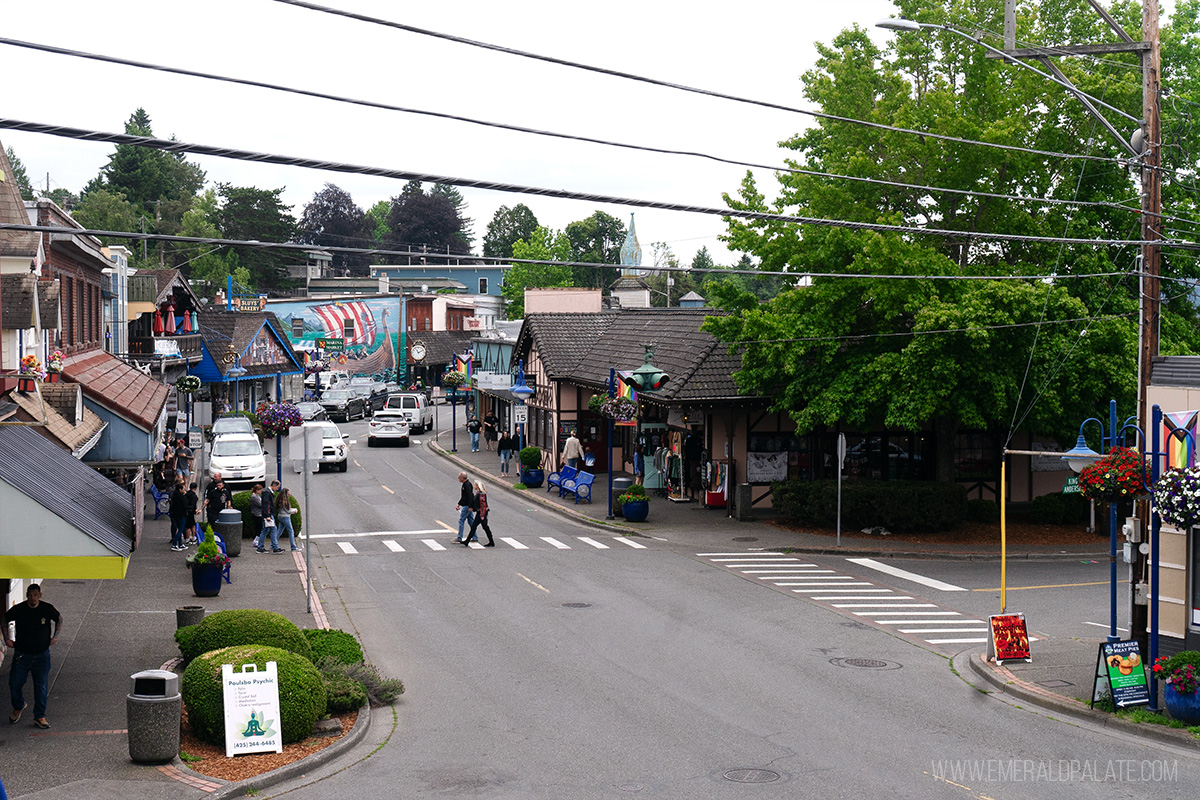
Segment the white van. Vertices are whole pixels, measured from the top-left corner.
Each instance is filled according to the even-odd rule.
[[[434,416],[432,407],[423,393],[403,393],[390,395],[387,399],[385,409],[401,409],[408,422],[412,433],[421,433],[434,428]]]
[[[320,372],[320,392],[323,393],[329,389],[348,388],[350,381],[349,375],[343,372],[330,370]],[[305,388],[316,389],[316,374],[308,375],[305,379]]]

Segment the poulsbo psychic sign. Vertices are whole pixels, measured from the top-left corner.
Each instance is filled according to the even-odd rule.
[[[282,744],[277,663],[270,660],[262,671],[254,664],[246,664],[236,673],[232,664],[222,664],[226,753],[227,757],[258,752],[282,752]]]

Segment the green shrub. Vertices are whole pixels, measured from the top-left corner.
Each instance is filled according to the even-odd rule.
[[[276,661],[278,671],[280,711],[280,728],[284,744],[303,740],[310,735],[317,720],[325,716],[327,701],[325,683],[320,673],[308,659],[278,648],[260,645],[250,644],[220,649],[203,654],[191,662],[183,674],[181,689],[191,729],[200,739],[219,745],[224,743],[224,716],[222,663],[232,664],[236,673],[243,664],[253,663],[263,670],[268,661]]]
[[[321,629],[304,629],[303,633],[312,648],[312,659],[315,663],[326,657],[333,658],[344,664],[351,664],[362,663],[365,659],[363,651],[359,642],[352,634],[336,629],[327,630]]]
[[[179,629],[176,633],[176,640],[186,661],[190,661],[207,652],[236,645],[257,644],[281,648],[310,660],[313,652],[308,640],[297,626],[285,617],[275,612],[257,609],[232,609],[209,614],[200,624]]]
[[[367,701],[367,693],[361,683],[347,675],[336,672],[327,672],[321,671],[321,675],[325,686],[327,699],[326,710],[327,714],[333,715],[359,710]]]
[[[541,467],[542,459],[542,452],[541,448],[534,446],[528,446],[519,451],[518,457],[520,465],[527,469],[537,469]]]
[[[376,706],[390,704],[405,691],[402,681],[382,677],[374,666],[365,663],[357,664],[344,664],[332,658],[319,659],[317,666],[322,675],[340,675],[352,679],[362,686],[371,705]]]
[[[520,482],[515,483],[512,487],[515,490],[525,490],[529,488],[528,486]]]
[[[842,482],[842,528],[856,529],[881,526],[895,532],[949,530],[965,521],[967,513],[966,488],[960,484],[912,481],[854,481]],[[837,483],[831,480],[816,481],[785,481],[772,484],[772,505],[784,518],[798,522],[833,527],[837,520]]]
[[[1054,492],[1036,497],[1028,506],[1028,521],[1045,524],[1072,524],[1086,521],[1088,509],[1088,500],[1078,493],[1064,494],[1060,492]]]
[[[975,499],[967,501],[967,519],[972,522],[989,523],[999,522],[1000,517],[1000,512],[998,504],[994,500],[980,499]]]
[[[252,538],[258,536],[261,530],[261,521],[250,513],[250,491],[242,491],[234,494],[232,500],[232,507],[241,512],[243,525],[242,534],[243,538]],[[302,530],[302,513],[298,499],[294,494],[290,497],[292,509],[296,509],[296,513],[292,515],[292,522],[295,534],[299,536]]]

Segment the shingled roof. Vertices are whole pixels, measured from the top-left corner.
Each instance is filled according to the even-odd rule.
[[[597,313],[536,313],[526,315],[522,328],[514,347],[514,352],[523,352],[526,339],[536,341],[544,369],[549,379],[569,379],[575,376],[577,366],[590,349],[604,339],[610,326],[620,313],[614,310]],[[603,377],[607,381],[607,366]]]
[[[38,300],[40,328],[44,330],[53,330],[59,328],[59,285],[57,281],[39,281],[35,275],[28,273],[0,275],[0,317],[6,330],[23,330],[34,326],[33,313],[33,304],[35,293]]]
[[[0,222],[27,225],[29,221],[13,170],[2,143],[0,143]],[[0,251],[6,256],[35,257],[38,251],[39,240],[37,233],[28,231],[0,230]]]
[[[59,444],[77,458],[82,457],[106,425],[97,414],[84,406],[79,399],[80,388],[77,383],[43,383],[40,387],[45,406],[38,402],[36,394],[11,392],[10,396],[27,416],[28,421],[41,422],[44,418],[47,424],[36,428],[38,432]]]
[[[82,385],[85,396],[134,423],[145,431],[152,431],[166,402],[169,388],[139,370],[103,351],[94,350],[65,358],[63,373],[72,380]]]
[[[223,378],[234,365],[225,363],[222,357],[231,345],[236,353],[244,353],[265,323],[272,328],[277,343],[294,361],[293,368],[281,370],[285,375],[303,370],[285,333],[286,329],[273,312],[247,312],[216,310],[206,310],[199,317],[199,330],[206,348],[220,374]],[[242,364],[248,378],[281,373],[280,364]]]

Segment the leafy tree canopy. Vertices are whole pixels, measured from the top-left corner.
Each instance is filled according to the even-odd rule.
[[[36,198],[25,167],[10,145],[5,151],[12,168],[13,175],[15,179],[18,189],[23,200],[31,201]]]
[[[572,286],[572,272],[570,266],[550,264],[513,264],[505,274],[502,292],[506,305],[508,319],[519,319],[524,317],[524,293],[527,288],[544,288]],[[544,227],[537,227],[528,241],[521,239],[513,244],[513,258],[543,261],[565,261],[570,259],[571,253],[570,242],[564,234]]]
[[[224,238],[268,242],[293,242],[296,231],[296,223],[290,212],[291,207],[283,204],[281,197],[284,189],[265,190],[252,187],[236,187],[226,183],[218,184],[217,191],[220,202],[214,220]],[[286,264],[300,256],[271,249],[251,247],[231,247],[239,263],[249,271],[253,284],[261,291],[268,291],[287,281]]]
[[[349,193],[330,183],[326,183],[322,190],[314,194],[313,199],[306,205],[299,224],[299,238],[301,242],[321,247],[373,247],[373,225],[362,209],[355,204]],[[366,275],[370,257],[363,255],[350,255],[334,252],[333,257],[333,266],[354,268],[355,274]]]
[[[171,217],[177,223],[189,206],[191,199],[204,184],[205,174],[198,166],[189,162],[180,154],[136,146],[118,144],[100,174],[101,185],[111,191],[122,193],[140,214],[159,221]],[[149,115],[144,109],[138,108],[125,123],[125,133],[134,135],[154,137]],[[161,203],[176,201],[170,209],[163,209]]]
[[[538,227],[537,218],[525,204],[518,204],[514,207],[502,206],[498,208],[488,226],[483,241],[483,256],[497,258],[513,258],[513,246],[519,240],[529,241]]]
[[[620,251],[626,236],[626,228],[620,220],[601,211],[597,211],[585,219],[570,223],[566,227],[565,234],[571,245],[571,260],[591,263],[620,264]],[[591,267],[573,267],[574,285],[584,287],[605,288],[616,279],[617,274],[611,270]]]
[[[465,255],[470,252],[470,235],[465,230],[465,221],[460,215],[454,200],[444,192],[425,192],[419,181],[409,181],[400,194],[392,199],[386,222],[389,230],[388,245],[390,249],[416,249],[427,248],[431,252]]]

